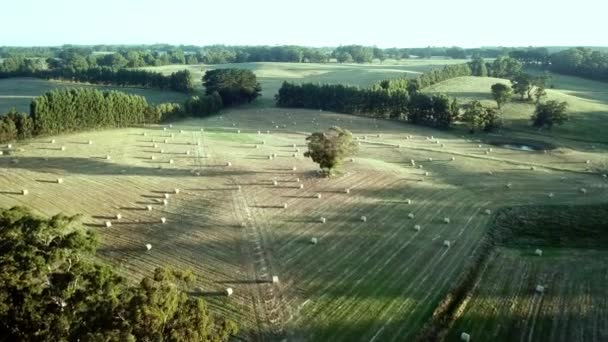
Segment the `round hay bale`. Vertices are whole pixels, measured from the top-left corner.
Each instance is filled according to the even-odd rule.
[[[60,149],[62,151],[66,151],[66,147],[65,146],[61,146]]]
[[[151,205],[147,205],[146,208],[147,211],[152,211],[152,206]]]
[[[360,218],[361,222],[367,222],[367,217],[365,216],[361,216]]]
[[[273,158],[272,155],[268,155],[267,159],[270,160],[274,159]]]
[[[414,219],[415,215],[412,213],[410,213],[407,215],[409,219]]]
[[[155,160],[155,156],[153,154],[151,157],[150,155],[150,160]]]
[[[325,222],[326,224],[326,220],[327,221],[325,217],[320,217],[319,222],[324,224]]]
[[[62,184],[63,183],[63,179],[61,178],[57,178],[56,181],[57,184]]]
[[[273,180],[273,186],[277,187],[278,185],[278,181],[277,180]]]
[[[167,199],[163,199],[162,202],[163,206],[168,206],[168,202],[169,203]]]
[[[319,193],[318,193],[314,196],[318,199],[321,199],[322,197],[323,196]]]
[[[292,171],[297,171],[297,167],[295,166],[293,166],[292,169]]]
[[[272,278],[272,283],[274,284],[278,284],[279,282],[279,277],[275,275],[273,275]]]
[[[180,193],[180,189],[176,188],[173,190],[174,195],[175,194],[179,194]]]
[[[421,230],[421,226],[417,224],[415,225],[414,226],[414,230],[419,231]]]
[[[591,164],[591,161],[590,160],[586,160],[585,163],[587,164]]]
[[[585,188],[580,188],[579,191],[581,194],[585,194],[587,193],[587,189]]]
[[[425,172],[424,174],[425,176],[429,176],[429,172]]]
[[[545,286],[541,285],[537,285],[535,288],[535,291],[540,294],[543,294],[545,291]]]
[[[293,153],[292,155],[294,158],[297,157],[297,153]]]
[[[116,213],[118,214],[115,214],[115,218],[116,220],[120,220],[122,219],[122,215],[120,213]]]
[[[512,188],[512,184],[511,183],[507,183],[505,186],[505,188],[510,189]]]
[[[427,160],[430,162],[434,161],[433,160],[432,156],[431,158],[430,156]]]
[[[158,148],[158,144],[155,143],[155,145],[154,143],[152,147],[154,148]],[[162,152],[161,151],[161,153],[162,153]]]
[[[228,167],[232,166],[231,162],[227,162],[226,161],[225,166]]]
[[[283,209],[287,209],[288,207],[287,203],[284,203],[282,207]]]
[[[105,225],[106,228],[108,228],[112,227],[112,223],[109,221],[105,221],[104,225]]]
[[[312,237],[310,240],[310,243],[314,245],[316,245],[318,243],[318,239],[316,237]]]
[[[542,256],[543,252],[541,249],[536,249],[534,252],[535,255],[538,256]]]
[[[92,139],[91,141],[90,139],[88,142],[88,145],[92,145],[93,143]]]
[[[166,193],[163,195],[164,199],[169,199],[170,197],[171,196],[167,193]]]
[[[349,194],[350,193],[350,189],[348,188],[347,187],[344,191],[345,194]]]
[[[105,159],[107,160],[111,160],[111,156],[110,155],[106,155]]]
[[[167,220],[166,219],[165,217],[161,217],[160,220],[161,223],[164,224],[165,224]]]
[[[464,332],[462,332],[460,336],[461,341],[466,342],[470,342],[470,335],[468,333]]]
[[[28,195],[29,193],[30,192],[26,189],[22,189],[21,192],[22,195]]]
[[[406,199],[406,204],[411,205],[413,202],[411,199]]]
[[[443,221],[445,224],[449,224],[450,223],[450,219],[449,217],[445,217],[443,220]]]
[[[455,157],[450,157],[452,158],[449,160],[454,161],[457,159]]]
[[[304,189],[304,184],[300,184],[299,187],[299,189]]]
[[[188,150],[186,150],[185,153],[185,155],[190,155],[190,151]]]
[[[445,247],[449,247],[447,248],[451,247],[451,242],[448,240],[444,240],[443,245]]]
[[[530,169],[531,171],[535,171],[536,169],[536,167],[535,166],[531,166]]]
[[[489,209],[487,209],[483,212],[487,215],[491,215],[491,210]]]
[[[549,198],[553,198],[554,197],[554,193],[550,192],[552,193],[550,193],[547,195]]]
[[[51,144],[55,144],[56,142],[56,140],[55,139],[51,139],[50,142]]]

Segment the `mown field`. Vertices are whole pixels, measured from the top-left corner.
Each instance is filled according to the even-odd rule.
[[[588,167],[585,160],[600,161],[603,154],[566,149],[548,153],[515,151],[452,134],[400,123],[305,110],[243,108],[231,110],[213,118],[183,121],[170,128],[152,127],[102,131],[58,136],[54,145],[46,138],[19,143],[0,157],[0,206],[26,205],[43,214],[84,213],[84,225],[102,234],[101,258],[114,264],[120,272],[135,282],[161,264],[193,269],[199,280],[198,285],[216,313],[231,315],[241,323],[243,340],[279,340],[285,336],[295,340],[328,341],[400,341],[413,338],[464,267],[486,230],[490,218],[484,210],[515,204],[535,204],[548,202],[547,193],[554,192],[554,203],[593,203],[606,198],[606,179],[583,171]],[[362,145],[353,162],[346,161],[343,176],[335,179],[318,178],[316,165],[302,157],[307,132],[337,124],[352,130]],[[220,295],[226,286],[236,289],[232,298]],[[270,284],[271,275],[279,275],[280,285]],[[161,204],[164,194],[169,193],[168,207]],[[111,217],[118,212],[124,216],[119,222]],[[308,243],[313,236],[319,240],[317,246]],[[581,186],[589,190],[585,196],[578,191]],[[145,243],[152,243],[152,251],[146,252]],[[111,228],[104,228],[105,221],[114,222]],[[53,183],[58,176],[64,179],[62,184]],[[18,193],[23,189],[29,190],[27,197]],[[181,190],[179,194],[170,194],[175,187]],[[451,247],[444,247],[444,240],[450,241]]]
[[[29,112],[29,107],[33,98],[54,89],[75,88],[95,88],[103,91],[108,90],[114,90],[121,91],[137,95],[145,96],[149,104],[156,104],[166,102],[173,102],[182,103],[189,97],[185,94],[171,91],[164,91],[156,89],[148,89],[128,87],[119,87],[96,85],[92,85],[59,81],[50,81],[32,78],[10,78],[8,79],[0,79],[0,115],[5,113],[13,107],[22,112]]]

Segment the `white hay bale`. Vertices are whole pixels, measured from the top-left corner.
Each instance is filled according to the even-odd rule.
[[[580,193],[585,194],[587,193],[587,189],[585,188],[580,188],[579,191]]]
[[[449,248],[450,246],[451,248],[451,242],[448,240],[444,240],[443,244],[444,246]]]
[[[169,159],[168,163],[170,164],[174,164],[174,160],[173,159]]]
[[[536,249],[534,252],[534,254],[538,256],[542,256],[543,252],[541,249]]]
[[[146,132],[142,132],[142,136],[147,136],[147,133]]]
[[[57,184],[62,184],[63,183],[63,179],[61,178],[57,178],[56,181]]]
[[[201,142],[196,142],[196,146],[201,146]]]
[[[411,165],[414,166],[416,165],[415,160],[411,159],[410,162]]]
[[[299,189],[304,189],[304,184],[300,184],[299,187]]]
[[[488,155],[491,153],[489,151],[485,151],[485,154]]]
[[[16,159],[12,159],[11,162],[14,164],[18,164],[19,162],[19,160],[15,158]]]
[[[445,224],[449,224],[450,223],[450,219],[449,217],[445,217],[443,220],[443,221]]]
[[[277,180],[273,180],[273,186],[277,187],[278,185],[278,181]]]
[[[161,223],[164,224],[165,224],[167,220],[166,219],[165,217],[161,217],[160,220]]]
[[[414,202],[410,199],[407,199],[406,202],[409,206],[410,205]]]
[[[283,209],[287,209],[288,207],[287,203],[284,203],[282,207]]]
[[[540,294],[544,293],[545,289],[546,288],[542,285],[538,285],[535,287],[535,291]]]
[[[61,146],[60,149],[62,151],[66,151],[66,147],[65,146]]]
[[[478,144],[478,148],[482,148],[483,147],[482,144]]]
[[[292,169],[292,171],[297,171],[297,167],[295,166],[293,166]]]
[[[262,140],[261,144],[264,145],[266,144],[265,140]]]
[[[292,155],[294,158],[297,157],[297,153],[293,153]]]
[[[240,191],[242,190],[242,186],[241,185],[237,185],[237,190]]]
[[[190,151],[188,150],[186,150],[185,153],[185,155],[190,155]]]
[[[150,158],[150,160],[155,160],[155,156],[153,155],[151,155]]]
[[[270,134],[270,131],[268,130],[267,129],[266,134]]]
[[[451,161],[455,161],[457,159],[455,157],[451,157]]]
[[[445,144],[441,144],[441,147],[444,148],[445,148]]]
[[[345,194],[349,194],[350,193],[350,189],[348,188],[347,187],[344,191]]]
[[[169,202],[168,201],[167,199],[164,199],[162,200],[163,206],[167,206]]]
[[[272,155],[268,155],[267,159],[270,160],[274,159],[273,158]]]
[[[553,198],[554,197],[554,193],[550,192],[552,193],[550,193],[547,195],[549,198]]]
[[[367,217],[365,216],[361,216],[360,219],[362,222],[367,222]]]
[[[322,197],[323,196],[319,193],[318,193],[314,196],[318,199],[321,199]]]
[[[324,217],[320,217],[319,221],[321,222],[319,223],[324,223],[322,224],[326,223],[326,218]]]
[[[6,147],[7,149],[11,149],[12,148],[12,144],[7,144]]]
[[[461,341],[466,342],[470,342],[470,335],[468,333],[464,332],[462,332],[460,336]]]
[[[299,150],[301,149],[297,148],[294,150],[298,153],[301,151]]]
[[[488,175],[493,175],[493,172],[492,171],[488,171]]]
[[[279,282],[279,277],[275,275],[273,276],[272,277],[272,283],[274,284],[278,284]]]
[[[167,193],[166,193],[163,195],[164,199],[169,199],[170,197],[171,196]]]
[[[430,162],[434,161],[433,160],[433,158],[429,157],[427,160]]]
[[[505,188],[510,189],[512,188],[512,184],[511,183],[507,183],[505,186]]]
[[[112,223],[109,221],[105,221],[104,225],[105,225],[106,228],[108,228],[112,227]]]
[[[425,172],[424,174],[425,176],[429,176],[429,172]]]
[[[608,178],[608,174],[602,174],[603,179],[604,178]]]
[[[93,141],[92,140],[88,140],[88,145],[92,145],[93,143]]]
[[[50,142],[51,144],[55,144],[57,142],[55,141],[57,140],[54,139],[50,140]]]
[[[413,213],[409,213],[408,216],[409,219],[414,219],[415,215]]]
[[[232,166],[231,162],[227,162],[226,161],[225,166],[228,167]]]
[[[487,209],[483,212],[487,215],[491,215],[491,210],[489,209]]]
[[[106,155],[105,158],[107,160],[111,160],[111,156],[110,155]]]
[[[204,132],[204,128],[200,128],[200,131],[203,132]]]
[[[152,211],[152,206],[151,205],[147,205],[146,208],[147,211]]]
[[[153,148],[158,148],[158,144],[154,143],[156,144],[153,144]]]
[[[381,138],[381,134],[377,134],[376,138],[377,136],[377,138]]]
[[[180,193],[180,189],[176,188],[173,190],[174,195],[175,194],[179,194]]]
[[[161,154],[164,154],[165,153],[164,149],[162,149],[158,152]]]
[[[23,189],[21,192],[22,195],[28,195],[29,193],[30,192],[26,189]]]
[[[115,214],[115,218],[116,220],[120,220],[122,219],[122,215],[120,213],[116,213],[118,214]]]
[[[295,178],[295,182],[300,182],[300,178]]]
[[[148,244],[145,245],[147,251],[151,250],[152,246],[152,245],[148,243]]]
[[[273,158],[276,158],[277,156],[276,152],[275,154],[274,152],[272,155]]]
[[[420,164],[416,167],[419,169],[422,169],[423,167],[424,166]]]
[[[531,171],[535,171],[536,169],[536,167],[535,166],[531,166],[530,169]]]
[[[240,225],[241,228],[246,228],[247,227],[246,222],[241,222]]]
[[[318,239],[316,237],[312,237],[310,240],[310,243],[314,245],[316,245],[318,243]]]
[[[171,124],[169,124],[169,128],[173,128],[173,125]]]
[[[182,134],[184,133],[184,130],[179,130],[179,133]]]
[[[297,145],[296,144],[292,144],[293,149],[294,148],[297,148]]]
[[[589,164],[592,162],[590,160],[585,160],[587,161],[584,163]]]
[[[414,225],[414,230],[419,231],[421,230],[421,226],[417,224],[418,225]]]

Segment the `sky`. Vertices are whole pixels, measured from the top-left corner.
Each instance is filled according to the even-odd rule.
[[[235,45],[276,45],[335,46],[351,44],[372,45],[384,48],[389,47],[459,46],[464,47],[497,46],[608,46],[608,0],[365,0],[213,0],[27,0],[2,0],[0,26],[0,46],[53,46],[65,44],[148,44],[158,43],[202,45],[218,44]]]

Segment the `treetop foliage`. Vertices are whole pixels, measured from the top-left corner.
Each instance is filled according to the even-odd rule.
[[[211,316],[202,298],[190,298],[186,292],[192,285],[195,278],[191,273],[157,268],[153,277],[145,277],[139,285],[130,285],[107,265],[92,260],[98,241],[96,235],[78,226],[79,216],[56,215],[49,219],[37,217],[24,208],[17,207],[0,211],[0,303],[0,341],[226,341],[237,332],[236,324],[228,320],[218,320]]]
[[[222,99],[223,104],[227,106],[251,102],[260,96],[261,87],[257,80],[256,76],[251,70],[231,68],[229,69],[216,69],[207,71],[202,79],[207,96],[217,92]]]
[[[344,158],[351,156],[357,152],[358,148],[357,144],[353,140],[351,131],[335,126],[329,129],[325,132],[316,132],[306,138],[308,145],[308,151],[304,153],[304,156],[309,157],[320,166],[326,175],[331,175],[332,171],[340,165]]]

